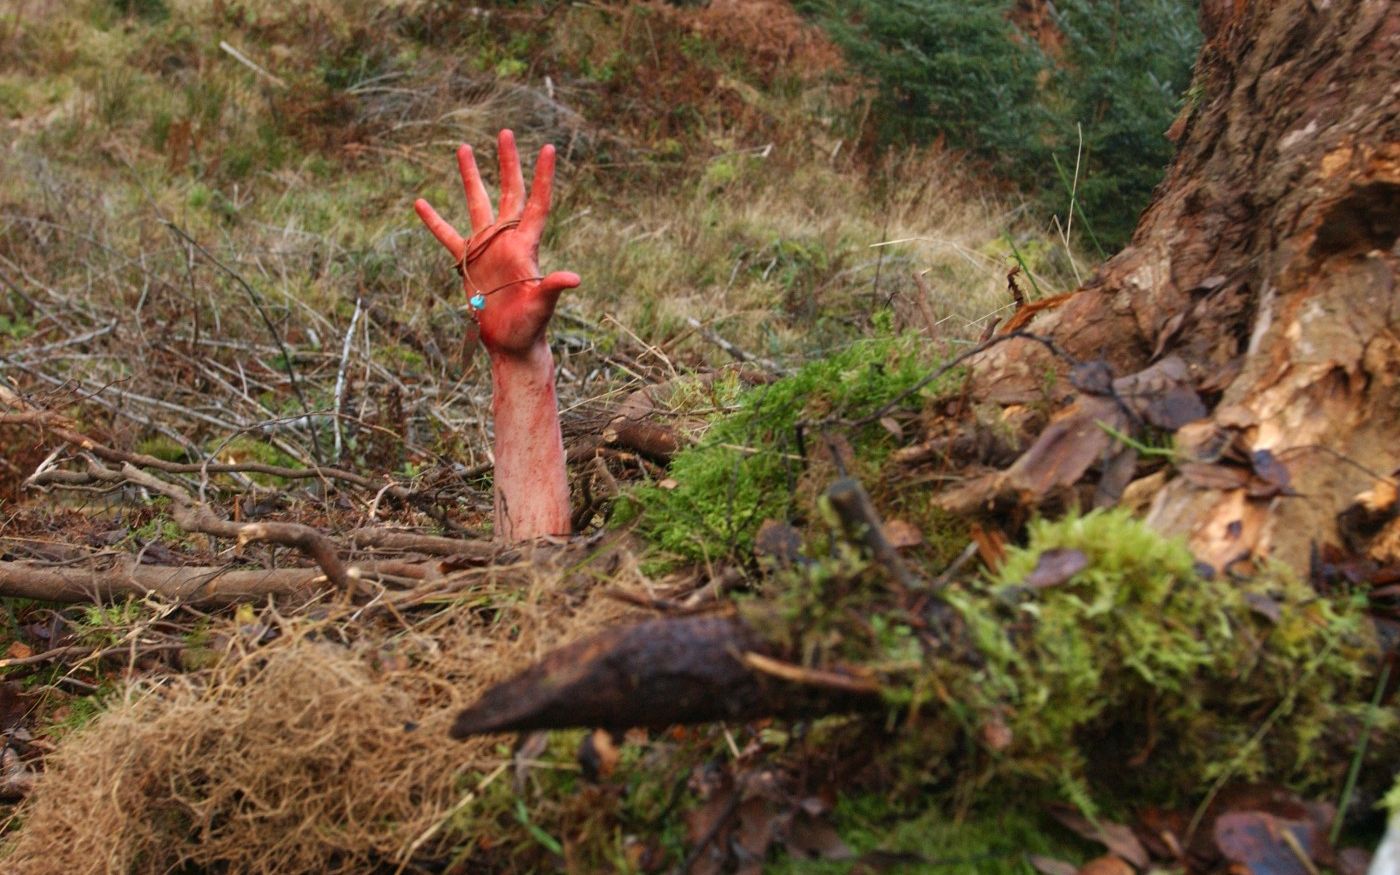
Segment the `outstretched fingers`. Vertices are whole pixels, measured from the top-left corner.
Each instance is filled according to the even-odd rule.
[[[555,162],[555,148],[551,145],[545,145],[542,149],[536,164],[529,198],[524,207],[519,230],[530,238],[538,241],[542,235],[546,220],[550,209]]]
[[[501,187],[501,197],[499,205],[499,219],[505,221],[519,217],[525,199],[523,177],[519,155],[513,132],[508,129],[503,129],[498,136],[498,153]]]
[[[476,163],[473,152],[470,146],[463,144],[457,149],[457,159],[466,197],[471,225],[473,233],[477,233],[493,224],[493,215],[490,200]]]
[[[465,241],[452,225],[442,218],[426,200],[420,198],[415,201],[414,208],[420,219],[428,229],[449,251],[455,259],[460,259],[465,251]]]

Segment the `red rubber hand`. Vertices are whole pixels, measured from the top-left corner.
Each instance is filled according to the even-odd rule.
[[[525,198],[523,176],[513,133],[503,129],[498,140],[501,193],[498,215],[494,213],[470,146],[462,145],[456,154],[466,196],[472,236],[465,239],[423,199],[416,200],[414,208],[422,221],[460,265],[466,258],[463,273],[465,291],[469,300],[480,294],[486,305],[476,312],[483,344],[491,356],[525,356],[542,338],[561,291],[579,286],[579,277],[571,272],[557,272],[539,277],[538,248],[550,207],[556,153],[551,145],[544,146],[537,161],[529,197]]]

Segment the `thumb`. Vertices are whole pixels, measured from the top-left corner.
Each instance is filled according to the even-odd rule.
[[[541,280],[538,291],[538,295],[552,299],[556,299],[563,290],[578,287],[581,281],[579,276],[572,272],[560,271],[552,273]]]

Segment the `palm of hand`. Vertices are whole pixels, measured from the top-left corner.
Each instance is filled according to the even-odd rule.
[[[470,238],[464,238],[422,198],[415,202],[415,210],[427,227],[461,265],[466,295],[473,305],[483,344],[491,355],[523,355],[543,340],[544,331],[561,291],[579,285],[577,274],[559,271],[543,278],[538,275],[538,247],[550,206],[554,165],[554,147],[546,145],[540,154],[528,200],[524,196],[523,178],[513,133],[503,129],[498,140],[501,192],[498,215],[493,215],[492,206],[469,146],[460,147],[457,154],[473,233]]]

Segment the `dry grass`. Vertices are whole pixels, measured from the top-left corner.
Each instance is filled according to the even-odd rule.
[[[341,612],[283,615],[268,611],[252,622],[216,624],[209,636],[227,643],[225,654],[210,670],[136,683],[86,728],[67,738],[48,762],[47,771],[16,817],[23,825],[0,857],[0,867],[14,873],[151,872],[195,869],[246,872],[361,872],[449,859],[456,848],[500,844],[508,824],[497,823],[478,788],[488,779],[509,786],[513,776],[498,771],[511,757],[496,737],[454,743],[446,736],[452,717],[484,689],[553,647],[595,631],[624,613],[616,602],[590,597],[563,573],[506,568],[494,580],[483,579],[451,605],[400,623],[382,616],[372,622]],[[511,867],[509,846],[495,855],[502,869]]]
[[[810,29],[759,4],[740,11],[677,12],[668,7],[568,8],[560,21],[510,8],[477,18],[432,4],[242,4],[236,9],[170,2],[168,16],[147,21],[95,1],[45,13],[31,4],[0,23],[9,58],[0,62],[0,94],[13,144],[0,155],[0,285],[16,316],[0,332],[0,350],[23,389],[71,386],[92,394],[129,440],[163,438],[194,456],[247,427],[284,457],[312,460],[338,412],[350,461],[362,456],[380,426],[403,438],[396,458],[413,468],[478,463],[487,436],[485,374],[462,360],[469,323],[451,269],[411,215],[411,199],[422,194],[456,216],[463,211],[450,151],[456,142],[489,143],[497,126],[513,125],[526,148],[557,141],[567,153],[543,268],[574,268],[585,278],[557,327],[566,373],[559,390],[570,408],[615,390],[635,376],[609,356],[622,344],[696,366],[725,358],[684,331],[684,317],[699,316],[742,344],[791,361],[867,331],[873,315],[926,279],[934,312],[952,338],[977,334],[981,319],[1006,304],[1003,277],[1012,260],[1001,234],[1016,227],[1008,204],[980,199],[952,156],[934,151],[871,167],[857,155],[848,129],[858,113],[826,44]],[[1046,285],[1063,284],[1054,246],[1037,237],[1022,243],[1052,275]],[[802,59],[802,70],[829,72],[762,88],[784,57]],[[227,40],[287,85],[279,87],[216,47]],[[748,48],[719,54],[705,36],[714,33]],[[765,34],[748,27],[759,13],[786,24]],[[260,308],[215,258],[255,288]],[[282,346],[290,350],[302,397],[287,372]],[[195,251],[169,224],[197,239],[212,258]],[[657,121],[659,109],[702,116]],[[542,67],[530,75],[511,65],[523,58]],[[194,418],[174,428],[164,422],[175,411]]]
[[[826,163],[796,161],[760,151],[716,156],[699,181],[679,194],[643,202],[628,213],[593,217],[560,231],[556,241],[560,261],[590,266],[579,307],[590,314],[610,313],[649,339],[662,340],[679,335],[685,317],[699,314],[738,341],[771,356],[797,358],[818,354],[835,334],[850,337],[868,330],[871,314],[888,308],[893,297],[915,293],[917,273],[933,292],[931,303],[947,339],[975,336],[985,318],[1010,305],[1004,274],[1013,262],[1000,234],[1009,217],[1003,205],[969,200],[972,189],[951,154],[917,152],[886,168],[887,200],[869,197],[870,178]],[[1045,284],[1059,289],[1067,280],[1057,263]]]
[[[525,150],[558,142],[563,158],[543,268],[578,270],[585,286],[565,300],[554,328],[567,430],[638,381],[726,360],[685,326],[692,315],[759,354],[794,362],[863,335],[883,316],[951,343],[980,333],[983,320],[1004,305],[1009,231],[1052,287],[1067,276],[1046,231],[1019,226],[1013,202],[987,195],[947,152],[919,152],[876,164],[858,150],[862,105],[829,44],[780,2],[726,3],[695,11],[661,4],[476,6],[420,0],[392,3],[27,1],[0,9],[0,381],[68,413],[105,442],[171,458],[309,463],[339,451],[341,464],[441,491],[445,519],[475,528],[489,507],[489,485],[462,472],[487,460],[489,384],[464,342],[470,323],[451,267],[411,214],[419,195],[459,217],[464,211],[450,152],[459,141],[488,145],[498,127],[513,126]],[[451,714],[483,687],[555,644],[595,629],[619,611],[557,575],[486,582],[461,602],[399,624],[332,613],[268,614],[278,638],[257,644],[242,623],[218,619],[207,634],[230,642],[223,660],[203,672],[136,680],[87,729],[62,741],[37,791],[10,825],[6,871],[356,871],[399,864],[408,850],[439,861],[455,846],[508,866],[520,823],[462,800],[504,761],[498,742],[449,743],[442,733]],[[0,490],[17,485],[49,449],[30,434],[4,432]],[[358,496],[326,517],[357,524],[377,511]],[[220,480],[220,497],[282,487]],[[226,40],[269,74],[257,73],[217,47]],[[405,510],[397,523],[430,527],[438,522]]]

